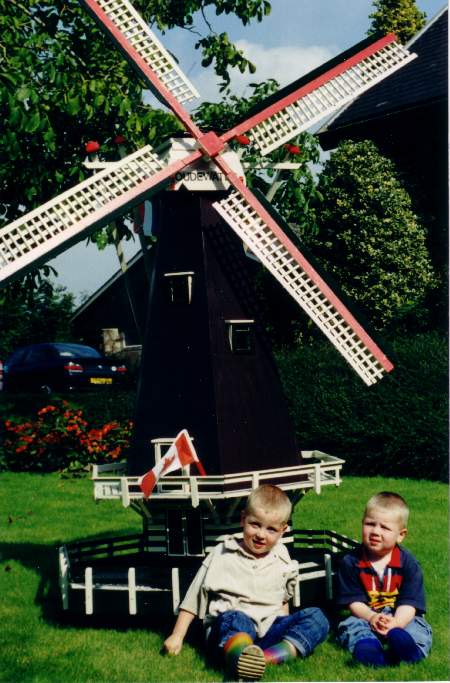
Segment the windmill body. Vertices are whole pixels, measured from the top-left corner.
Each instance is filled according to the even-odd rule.
[[[275,364],[263,331],[258,323],[256,301],[245,268],[245,256],[240,242],[214,210],[208,194],[182,190],[161,193],[153,207],[157,228],[157,249],[154,261],[154,283],[151,293],[136,412],[134,445],[129,460],[129,474],[138,475],[148,470],[154,456],[151,447],[152,439],[165,435],[176,435],[183,424],[194,437],[196,449],[208,474],[224,474],[246,470],[262,470],[275,466],[293,466],[299,464],[299,451]]]
[[[170,593],[176,610],[185,578],[222,533],[239,530],[239,510],[243,500],[260,482],[275,482],[287,491],[294,503],[310,488],[319,493],[323,485],[339,485],[342,460],[314,452],[299,454],[276,369],[257,317],[257,309],[242,267],[243,242],[311,319],[367,385],[373,384],[394,368],[387,355],[287,233],[280,218],[266,202],[247,188],[243,168],[229,144],[243,134],[260,154],[268,154],[415,58],[392,35],[367,39],[267,99],[231,129],[221,134],[201,131],[183,106],[198,93],[128,0],[80,0],[160,100],[178,117],[190,137],[170,140],[159,151],[145,146],[0,230],[0,285],[17,278],[152,196],[156,216],[157,250],[149,300],[149,311],[138,394],[134,447],[127,466],[94,466],[94,491],[96,499],[117,499],[143,516],[143,534],[129,538],[81,542],[60,548],[60,580],[63,605],[66,609],[78,602],[86,614],[96,611],[103,591],[125,592],[130,615],[153,607],[155,594]],[[161,459],[178,431],[188,427],[207,474],[199,477],[186,466],[177,475],[162,476],[150,498],[145,500],[137,478]],[[293,553],[302,554],[303,567],[311,569],[308,555],[315,549],[313,577],[325,582],[325,594],[330,598],[332,565],[329,552],[336,556],[349,542],[333,532],[309,532],[306,538],[296,531]]]

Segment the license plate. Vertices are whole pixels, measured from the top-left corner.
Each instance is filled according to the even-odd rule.
[[[95,384],[112,384],[112,378],[105,378],[95,377],[91,377],[90,379],[90,383]]]

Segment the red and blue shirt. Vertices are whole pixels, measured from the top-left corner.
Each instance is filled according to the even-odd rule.
[[[425,612],[425,600],[422,571],[420,565],[411,553],[398,546],[394,547],[389,564],[386,567],[381,578],[365,555],[363,545],[343,557],[338,571],[337,602],[340,606],[348,605],[354,602],[363,602],[376,612],[388,608],[394,610],[401,605],[409,605],[415,608],[419,615]]]

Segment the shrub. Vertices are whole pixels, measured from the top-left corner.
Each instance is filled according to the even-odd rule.
[[[448,481],[448,429],[447,344],[445,339],[437,333],[425,333],[394,341],[394,352],[397,356],[393,372],[374,386],[365,386],[328,343],[322,342],[279,352],[277,358],[282,379],[301,448],[322,450],[346,460],[346,474],[355,474],[409,477]]]
[[[424,330],[427,324],[426,297],[438,284],[432,268],[426,241],[426,230],[412,210],[412,201],[404,187],[394,164],[391,160],[381,155],[373,142],[364,140],[359,142],[345,141],[332,153],[319,178],[319,189],[324,198],[317,212],[319,233],[314,242],[314,253],[325,268],[337,281],[351,301],[360,304],[366,311],[375,328],[379,330],[395,329]]]
[[[96,428],[86,420],[82,409],[75,406],[64,400],[57,400],[38,410],[34,418],[26,419],[14,417],[4,422],[5,434],[2,459],[4,467],[17,471],[35,471],[48,472],[56,470],[69,470],[74,471],[83,469],[90,463],[104,463],[122,460],[129,446],[132,424],[130,420],[125,422],[111,421]]]

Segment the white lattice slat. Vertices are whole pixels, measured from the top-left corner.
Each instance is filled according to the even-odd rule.
[[[183,73],[174,60],[132,5],[126,0],[96,0],[97,4],[105,13],[115,26],[124,36],[142,59],[155,73],[172,95],[181,103],[190,101],[199,97],[199,94],[194,86]]]
[[[294,102],[265,119],[246,132],[254,145],[259,148],[262,154],[267,154],[300,133],[349,102],[397,70],[416,57],[399,43],[393,42],[386,45],[371,55],[366,57],[340,74],[321,84]]]
[[[286,246],[240,193],[232,192],[224,199],[213,204],[214,207],[240,238],[298,303],[328,338],[367,385],[373,384],[384,375],[385,369],[353,328],[291,253]]]
[[[117,209],[118,200],[145,180],[166,168],[149,145],[126,157],[112,167],[100,172],[6,226],[0,230],[0,282],[23,270],[28,266],[32,267],[46,255],[62,249],[64,245],[86,230],[91,225],[96,225],[102,215],[106,222],[110,214],[109,210]]]

